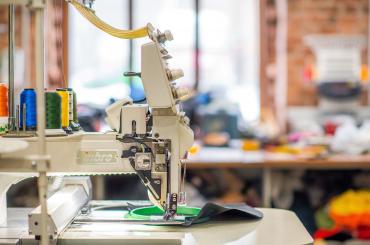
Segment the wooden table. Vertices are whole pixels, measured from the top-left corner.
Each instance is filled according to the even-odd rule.
[[[262,169],[263,173],[262,179],[263,183],[263,203],[264,207],[270,207],[271,201],[271,187],[272,183],[271,178],[271,172],[276,169],[318,169],[322,170],[335,169],[370,169],[370,154],[364,155],[343,155],[345,154],[332,155],[326,158],[318,159],[307,159],[297,156],[286,154],[279,154],[262,151],[247,152],[237,148],[215,147],[202,147],[198,153],[189,155],[189,159],[187,161],[187,169],[228,169],[232,168],[241,169]]]

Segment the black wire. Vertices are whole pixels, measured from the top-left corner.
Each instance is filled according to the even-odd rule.
[[[133,103],[140,103],[145,101],[148,99],[145,97],[142,99],[133,101]]]

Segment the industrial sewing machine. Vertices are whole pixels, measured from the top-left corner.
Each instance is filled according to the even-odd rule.
[[[141,47],[141,73],[127,72],[128,76],[141,76],[148,104],[135,104],[130,98],[118,101],[107,108],[107,121],[113,131],[106,133],[87,133],[80,131],[70,135],[58,137],[46,137],[45,127],[44,60],[44,34],[43,29],[45,0],[0,0],[0,5],[5,4],[9,6],[9,133],[0,138],[0,244],[45,244],[162,244],[225,244],[231,242],[243,244],[305,244],[312,243],[312,239],[292,212],[274,210],[265,210],[267,221],[260,223],[263,213],[245,205],[244,209],[222,207],[215,205],[205,205],[202,210],[198,208],[185,207],[185,194],[181,184],[182,161],[186,156],[187,149],[193,144],[193,131],[188,127],[189,120],[178,106],[179,102],[188,96],[188,92],[175,86],[174,81],[182,76],[182,71],[169,69],[167,62],[171,57],[163,44],[173,38],[169,31],[161,32],[149,26],[133,31],[121,31],[103,24],[101,29],[110,32],[115,36],[137,38],[148,34],[150,41]],[[26,5],[33,13],[35,20],[35,54],[37,109],[37,134],[31,133],[32,137],[23,137],[15,128],[14,97],[14,4]],[[100,174],[137,174],[147,189],[151,203],[133,202],[134,207],[150,205],[150,207],[135,208],[130,219],[126,217],[132,213],[120,208],[130,206],[126,201],[90,201],[91,187],[89,176]],[[34,209],[6,207],[6,193],[10,186],[25,178],[37,176],[40,206]],[[94,0],[67,0],[73,4],[79,3],[76,8],[93,24],[99,22],[91,9]],[[238,219],[227,223],[220,221],[185,228],[181,226],[190,220],[190,225],[193,221],[204,222],[221,213]],[[157,210],[156,216],[142,219],[138,210]],[[119,205],[119,210],[101,210],[102,207],[111,207]],[[55,180],[48,186],[48,176]],[[186,209],[193,213],[181,212]],[[48,196],[48,191],[54,193]]]
[[[17,3],[28,4],[36,13],[36,40],[40,45],[36,47],[37,61],[38,125],[36,137],[20,138],[6,138],[2,137],[0,143],[3,147],[0,153],[0,226],[6,226],[6,192],[11,185],[30,176],[39,176],[39,190],[41,197],[46,199],[46,176],[69,176],[61,180],[54,195],[29,214],[29,230],[30,234],[43,238],[47,231],[47,237],[55,238],[73,219],[90,199],[91,187],[89,178],[72,176],[84,176],[102,174],[137,174],[147,189],[149,197],[152,203],[164,210],[163,221],[172,220],[176,214],[177,206],[185,203],[185,193],[180,188],[182,164],[181,160],[186,156],[187,151],[193,144],[193,132],[188,126],[189,120],[179,108],[178,103],[187,96],[187,91],[176,87],[174,81],[183,76],[182,70],[172,70],[168,68],[168,61],[171,57],[164,45],[166,41],[172,41],[172,35],[170,31],[161,32],[150,27],[150,41],[141,47],[141,73],[127,72],[128,76],[141,76],[148,104],[135,104],[131,99],[124,99],[116,102],[107,108],[107,121],[113,132],[103,133],[93,133],[79,132],[72,135],[60,137],[45,137],[43,107],[44,103],[42,94],[43,88],[43,42],[42,23],[43,1],[4,1],[0,3],[10,4]],[[90,7],[93,1],[82,2]]]

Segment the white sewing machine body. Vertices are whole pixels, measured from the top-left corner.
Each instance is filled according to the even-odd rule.
[[[81,132],[62,137],[50,137],[46,138],[47,154],[50,156],[48,174],[53,175],[63,174],[70,175],[116,173],[135,173],[127,158],[122,157],[122,152],[138,144],[134,138],[143,139],[154,149],[155,142],[167,142],[171,144],[169,151],[171,155],[170,159],[171,175],[174,179],[171,189],[178,194],[178,179],[181,166],[180,159],[184,157],[187,151],[193,143],[193,131],[188,127],[189,122],[184,113],[179,111],[176,103],[180,100],[176,96],[176,89],[167,76],[171,73],[163,57],[168,55],[163,45],[156,40],[142,46],[142,75],[145,93],[148,97],[148,105],[134,104],[129,100],[118,101],[107,108],[107,121],[114,131],[107,133],[91,133]],[[37,137],[23,138],[30,145],[25,149],[18,152],[1,155],[1,172],[32,172],[32,164],[28,164],[33,155],[37,153]],[[132,142],[122,142],[126,137],[133,138]],[[23,167],[19,168],[19,162],[23,162]],[[162,157],[157,153],[156,159]],[[155,173],[155,165],[151,168]],[[148,125],[150,119],[152,124]],[[18,164],[11,163],[18,162]]]

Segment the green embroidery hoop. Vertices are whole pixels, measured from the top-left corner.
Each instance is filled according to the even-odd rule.
[[[126,217],[130,219],[139,220],[150,220],[156,217],[161,217],[164,215],[164,211],[158,207],[156,206],[151,206],[147,207],[143,207],[134,209],[130,211]],[[199,213],[201,209],[199,208],[194,207],[178,206],[177,211],[177,216],[190,217],[196,217]]]

